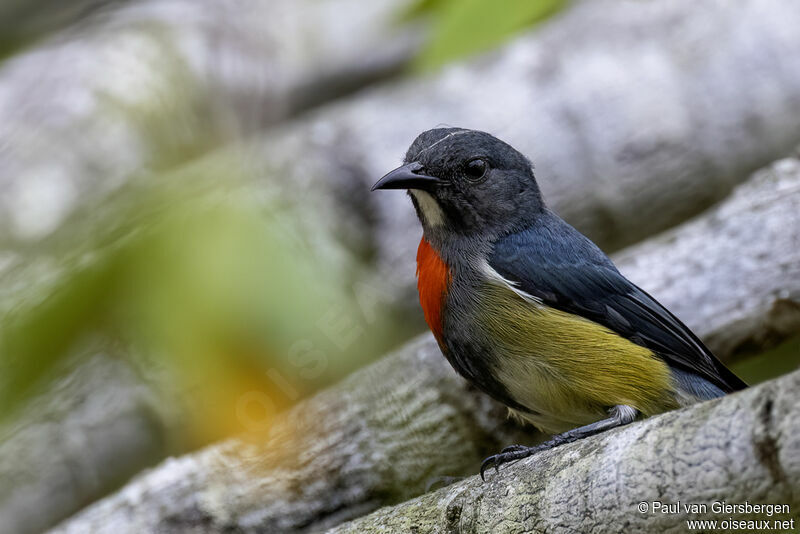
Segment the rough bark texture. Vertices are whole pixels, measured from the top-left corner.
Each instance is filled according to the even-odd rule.
[[[781,378],[740,393],[646,420],[624,428],[558,448],[501,468],[498,475],[490,473],[485,484],[477,476],[392,508],[383,508],[373,514],[329,531],[333,533],[411,532],[435,533],[618,532],[688,532],[686,519],[787,519],[800,517],[800,432],[800,371]],[[712,502],[789,504],[791,513],[769,516],[765,513],[746,515],[708,512],[697,514],[655,512],[652,502],[670,503],[703,503],[710,507]],[[641,502],[649,505],[644,514],[638,509]]]
[[[474,391],[452,371],[430,338],[426,336],[291,410],[272,430],[268,439],[259,443],[232,440],[165,463],[131,483],[119,493],[98,503],[56,531],[75,532],[128,532],[181,531],[215,532],[228,528],[270,532],[315,531],[364,514],[384,504],[400,502],[424,492],[426,484],[443,475],[467,475],[482,458],[503,444],[532,438],[504,418],[505,409]]]
[[[431,337],[426,336],[293,409],[265,440],[248,445],[234,440],[164,464],[137,478],[120,492],[97,503],[64,524],[57,532],[217,531],[228,528],[249,531],[315,531],[420,493],[430,476],[474,473],[483,454],[519,438],[501,416],[502,409],[465,385],[446,364]],[[787,159],[758,174],[716,210],[666,236],[625,253],[619,267],[625,272],[642,274],[637,281],[646,289],[663,287],[658,297],[669,304],[679,301],[695,287],[714,287],[713,299],[733,307],[729,309],[703,302],[684,317],[701,337],[761,340],[764,331],[787,334],[800,325],[795,309],[800,303],[797,272],[800,247],[789,247],[800,239],[800,162]],[[722,467],[704,479],[693,470],[687,495],[706,496],[732,482],[732,496],[748,495],[768,499],[789,498],[787,481],[798,473],[797,439],[782,436],[797,425],[798,411],[787,412],[791,387],[798,375],[772,386],[648,422],[614,436],[608,436],[566,449],[587,455],[568,475],[557,475],[562,466],[578,457],[545,456],[552,462],[543,476],[521,481],[520,494],[560,514],[589,509],[614,492],[620,464],[610,462],[622,453],[630,456],[624,476],[642,480],[634,487],[646,497],[670,499],[690,475],[674,475],[674,483],[655,491],[649,483],[684,468],[682,460],[699,469],[730,454],[738,469]],[[381,518],[400,529],[420,513],[420,527],[455,518],[479,533],[496,517],[513,532],[513,521],[557,521],[557,515],[493,503],[484,510],[497,509],[496,515],[458,504],[445,491],[385,512]],[[709,260],[673,279],[669,261],[660,265],[654,260],[668,258],[676,264],[703,255]],[[682,456],[671,463],[655,464],[653,446],[672,442]],[[762,422],[762,433],[731,438],[741,424]],[[744,230],[756,219],[762,222],[759,234],[765,248],[751,246],[752,234]],[[536,489],[556,477],[567,494]],[[613,499],[603,512],[629,518]],[[720,342],[715,346],[724,358],[735,345]],[[368,518],[350,528],[380,528]],[[511,483],[489,497],[517,491]],[[765,269],[762,276],[749,276],[755,264]],[[744,301],[727,297],[740,291],[750,296]],[[775,494],[765,486],[776,472]],[[474,481],[456,487],[480,491]],[[584,516],[564,516],[565,525]],[[767,270],[786,261],[791,268]],[[776,453],[763,459],[755,454]]]
[[[18,534],[40,532],[96,499],[109,493],[145,467],[162,459],[170,450],[168,436],[174,433],[167,430],[173,420],[165,412],[170,403],[158,403],[159,393],[139,378],[126,361],[100,353],[86,361],[81,361],[81,373],[65,373],[64,377],[51,383],[51,391],[38,396],[13,422],[0,428],[0,534]]]
[[[423,130],[442,124],[481,129],[494,133],[532,158],[546,200],[564,217],[607,249],[627,245],[688,218],[721,198],[756,169],[787,154],[800,140],[800,53],[800,3],[789,1],[696,2],[691,0],[636,2],[604,0],[581,3],[496,53],[445,69],[442,73],[381,87],[320,110],[310,118],[267,139],[264,149],[272,162],[285,162],[283,169],[292,181],[310,181],[349,191],[342,205],[363,218],[362,226],[378,223],[371,244],[382,267],[381,279],[403,280],[398,287],[409,304],[415,301],[407,259],[413,257],[420,234],[409,201],[401,194],[383,192],[369,195],[366,187],[399,163],[411,141]]]

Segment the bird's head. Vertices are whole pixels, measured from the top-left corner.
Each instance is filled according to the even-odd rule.
[[[530,161],[511,146],[485,132],[456,128],[438,128],[423,132],[414,141],[407,152],[402,166],[388,173],[375,184],[372,189],[407,189],[427,236],[435,235],[446,239],[450,234],[469,236],[473,235],[496,236],[513,232],[527,227],[544,206]]]

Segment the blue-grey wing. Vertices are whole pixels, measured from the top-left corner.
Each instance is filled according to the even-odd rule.
[[[724,366],[684,324],[653,298],[621,275],[608,257],[593,243],[566,223],[549,213],[541,223],[530,229],[504,237],[496,243],[489,263],[492,268],[523,291],[538,298],[551,307],[581,316],[604,326],[637,344],[651,350],[672,367],[704,378],[725,392],[737,391],[748,386]]]

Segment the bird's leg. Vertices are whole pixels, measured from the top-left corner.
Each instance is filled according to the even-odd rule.
[[[485,480],[485,471],[493,466],[499,472],[499,466],[507,462],[528,457],[538,452],[581,439],[616,427],[625,425],[634,421],[638,414],[637,410],[627,405],[617,405],[610,409],[608,418],[558,434],[546,442],[530,447],[515,445],[504,448],[500,453],[486,458],[482,463],[480,471],[481,478]]]

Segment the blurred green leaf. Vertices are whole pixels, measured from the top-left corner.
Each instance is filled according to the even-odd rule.
[[[318,246],[327,234],[318,230],[314,240],[302,239],[306,228],[326,228],[323,221],[314,222],[317,215],[286,204],[280,195],[257,193],[270,185],[261,183],[241,164],[239,152],[204,158],[173,171],[144,176],[104,201],[102,209],[88,209],[42,247],[61,269],[43,289],[7,297],[22,299],[8,310],[0,327],[0,419],[22,403],[44,377],[51,377],[58,364],[98,332],[133,349],[123,353],[137,359],[139,366],[165,368],[193,411],[190,441],[202,443],[245,430],[265,430],[276,413],[380,354],[409,331],[390,327],[396,321],[375,311],[391,307],[370,304],[381,291],[362,286],[353,288],[359,266],[350,262],[338,267],[327,252],[335,247]]]
[[[245,430],[265,430],[277,412],[363,365],[422,328],[422,323],[391,315],[393,304],[364,278],[363,266],[336,235],[336,222],[302,188],[281,181],[279,171],[257,154],[255,145],[218,149],[239,138],[235,121],[230,121],[225,108],[208,102],[176,50],[176,43],[159,26],[145,26],[159,43],[158,59],[168,75],[142,84],[137,92],[101,94],[100,115],[136,128],[144,162],[137,173],[108,194],[82,199],[59,228],[39,241],[8,251],[16,263],[0,275],[0,421],[80,365],[80,358],[97,354],[130,358],[143,376],[157,375],[167,397],[189,408],[189,442],[200,443]]]
[[[48,297],[30,309],[18,311],[5,317],[0,336],[0,366],[2,373],[0,384],[0,405],[4,410],[0,415],[0,419],[14,409],[24,399],[30,388],[74,346],[75,342],[103,317],[100,313],[113,289],[117,276],[115,255],[108,255],[89,266],[69,271],[65,278],[69,283],[57,284],[56,290]]]
[[[417,0],[412,2],[402,10],[399,17],[401,21],[407,21],[434,13],[438,12],[444,4],[445,4],[450,0]]]
[[[409,17],[425,15],[432,15],[435,20],[431,38],[416,60],[416,68],[424,70],[432,69],[459,58],[489,49],[501,43],[516,33],[546,19],[558,12],[566,6],[568,0],[499,0],[492,2],[484,0],[419,0],[410,6],[406,14]]]

